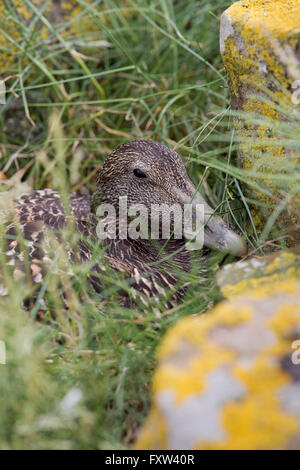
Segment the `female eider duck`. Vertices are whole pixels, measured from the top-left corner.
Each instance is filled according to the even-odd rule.
[[[104,256],[114,270],[127,273],[133,300],[139,291],[149,297],[158,296],[167,291],[172,292],[173,300],[179,300],[185,289],[178,287],[178,270],[188,272],[190,268],[190,252],[186,247],[184,238],[162,237],[158,240],[124,237],[119,234],[120,218],[119,207],[120,197],[127,196],[127,205],[140,204],[146,207],[150,216],[155,204],[164,204],[168,207],[177,204],[183,208],[184,204],[203,204],[205,209],[204,245],[210,248],[228,251],[238,256],[244,255],[246,249],[244,241],[217,216],[198,193],[187,175],[183,162],[176,152],[159,143],[145,140],[136,140],[125,143],[116,148],[106,160],[98,173],[96,181],[96,189],[92,197],[73,194],[69,196],[70,206],[66,211],[64,198],[58,193],[49,189],[34,191],[30,194],[21,196],[16,203],[18,229],[15,222],[9,225],[6,234],[6,255],[9,259],[8,264],[13,266],[15,276],[19,276],[23,272],[30,272],[33,282],[40,286],[48,269],[52,269],[47,250],[47,240],[51,232],[60,241],[60,232],[71,220],[80,236],[76,246],[66,247],[71,262],[88,262],[94,256],[89,241],[105,244]],[[96,211],[100,204],[109,204],[114,207],[117,219],[115,237],[99,241],[96,234],[97,222]],[[105,269],[103,258],[96,261],[88,275],[89,282],[97,292],[101,292],[101,274]],[[130,304],[127,292],[123,297],[123,303]],[[24,236],[24,244],[20,243],[19,231]],[[171,217],[171,232],[174,228],[174,221]],[[24,246],[26,253],[25,257],[23,252]]]

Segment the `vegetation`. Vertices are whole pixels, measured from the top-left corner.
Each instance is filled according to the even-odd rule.
[[[56,21],[48,10],[53,2],[26,0],[22,2],[4,0],[0,10],[0,28],[1,78],[6,80],[7,100],[0,108],[0,208],[6,208],[8,200],[28,189],[53,188],[67,194],[73,191],[92,194],[97,169],[112,149],[126,140],[140,138],[154,139],[174,148],[183,156],[190,176],[213,207],[246,236],[251,250],[263,251],[240,181],[244,173],[233,164],[236,151],[226,78],[219,52],[219,15],[231,2],[227,0],[208,1],[126,0],[119,2],[112,0],[78,1],[75,9],[69,9]],[[207,279],[202,281],[197,271],[201,265],[200,254],[189,277],[190,287],[184,301],[166,312],[159,304],[160,318],[155,315],[153,309],[125,309],[119,305],[118,292],[125,282],[114,273],[104,276],[105,288],[101,297],[90,291],[85,280],[88,267],[78,267],[71,279],[59,270],[64,253],[57,247],[53,247],[53,268],[46,278],[42,291],[46,305],[45,320],[38,323],[35,319],[41,305],[34,302],[26,312],[22,305],[33,288],[27,279],[15,279],[3,255],[0,260],[2,282],[8,289],[8,296],[0,296],[0,339],[6,343],[7,365],[0,365],[0,448],[100,449],[127,448],[134,440],[149,408],[149,385],[155,364],[155,349],[165,331],[182,316],[202,313],[210,309],[220,296],[214,284],[214,274],[219,265],[230,260],[229,256],[211,252],[206,257]],[[68,292],[68,309],[59,295],[62,285]]]

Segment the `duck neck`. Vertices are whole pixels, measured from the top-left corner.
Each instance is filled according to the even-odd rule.
[[[107,245],[107,254],[115,259],[132,267],[139,265],[141,270],[169,270],[173,267],[188,272],[190,268],[190,253],[186,248],[184,238],[178,239],[173,238],[167,239],[152,239],[149,233],[142,233],[142,227],[137,237],[130,236],[130,231],[127,224],[122,223],[117,210],[112,217],[105,215],[105,219],[99,218],[98,207],[105,202],[101,198],[101,193],[96,191],[92,200],[92,211],[96,216],[96,220],[101,221],[101,230],[110,231],[110,237],[104,237],[104,244]],[[102,238],[101,237],[97,231],[98,238]]]

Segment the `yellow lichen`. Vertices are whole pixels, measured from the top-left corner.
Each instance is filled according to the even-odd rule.
[[[299,283],[299,279],[293,277],[295,273],[295,268],[291,268],[283,273],[276,273],[272,275],[268,275],[257,278],[244,279],[234,285],[228,285],[224,286],[221,290],[224,296],[228,298],[231,298],[242,294],[251,291],[251,294],[256,298],[260,298],[265,295],[269,295],[274,294],[274,284],[278,285],[283,292],[287,294],[293,294],[297,291]]]
[[[199,351],[196,357],[192,356],[187,365],[183,368],[168,364],[162,365],[159,369],[153,381],[153,392],[158,393],[162,390],[170,388],[175,391],[175,399],[177,403],[181,403],[186,398],[194,393],[201,391],[205,388],[205,379],[208,372],[215,369],[217,365],[228,363],[232,358],[233,353],[232,352],[219,347],[215,344],[210,342],[206,342]]]
[[[244,22],[246,30],[250,31],[252,28],[256,30],[258,26],[279,39],[284,39],[292,32],[297,30],[300,31],[299,16],[299,0],[274,0],[270,1],[252,0],[245,0],[243,1],[235,2],[228,11],[235,19],[235,20]]]
[[[252,308],[244,306],[244,308],[236,307],[235,314],[233,315],[228,315],[228,310],[232,311],[232,306],[224,305],[221,309],[216,308],[215,316],[208,314],[197,317],[190,317],[180,320],[168,333],[168,342],[163,341],[159,347],[157,353],[157,358],[161,361],[165,360],[176,351],[181,341],[186,341],[197,348],[203,347],[207,340],[210,331],[221,322],[228,326],[242,323],[251,320]]]
[[[299,304],[293,303],[288,303],[280,307],[277,313],[270,321],[270,327],[276,332],[278,336],[281,336],[289,338],[289,336],[293,330],[299,325],[300,321],[300,308]]]
[[[300,264],[300,261],[299,256],[292,252],[286,251],[284,251],[277,255],[271,263],[266,265],[265,269],[265,273],[267,274],[272,272],[276,270],[284,270],[286,266],[290,265],[294,265],[295,269],[295,275],[296,273],[297,268]]]
[[[168,450],[167,437],[167,431],[166,424],[162,415],[158,409],[153,408],[150,412],[145,425],[142,430],[139,436],[139,440],[137,446],[136,444],[136,449],[151,449],[149,448],[157,449]]]
[[[260,296],[267,293],[271,293],[275,282],[288,281],[281,286],[291,291],[300,279],[300,256],[296,252],[290,251],[283,251],[274,255],[270,255],[262,257],[251,258],[247,261],[238,262],[225,266],[217,275],[217,282],[224,296],[229,298],[253,290]],[[289,287],[289,281],[291,281],[291,285]]]
[[[214,448],[231,449],[284,449],[289,439],[299,431],[299,425],[296,419],[281,410],[279,401],[274,394],[274,388],[268,394],[254,394],[243,401],[239,403],[233,403],[224,407],[223,415],[224,425],[228,432],[230,437],[226,443],[220,443]]]
[[[272,212],[276,206],[278,199],[282,198],[282,191],[289,193],[295,191],[298,183],[292,178],[293,172],[299,172],[299,154],[294,154],[295,160],[288,158],[287,151],[284,144],[280,145],[280,132],[277,123],[284,118],[280,115],[277,106],[287,114],[292,113],[293,105],[290,91],[294,80],[299,77],[292,76],[287,73],[287,66],[282,58],[287,56],[286,51],[287,46],[294,52],[300,36],[300,13],[299,0],[278,0],[270,2],[262,2],[254,0],[246,0],[235,3],[224,13],[233,26],[234,32],[226,38],[222,55],[224,63],[228,76],[234,107],[249,114],[234,120],[240,142],[240,152],[242,156],[244,168],[256,174],[262,187],[275,197],[270,197],[265,192],[251,188],[251,196],[262,202],[264,209],[263,213],[257,208],[252,208],[252,213],[256,220],[257,231],[262,231],[265,220]],[[253,114],[260,115],[265,118],[266,124],[255,124],[251,121]],[[285,173],[291,175],[290,181],[276,180],[271,175]],[[296,223],[297,218],[294,214],[290,216],[290,224]],[[284,227],[287,219],[279,219],[279,226]]]

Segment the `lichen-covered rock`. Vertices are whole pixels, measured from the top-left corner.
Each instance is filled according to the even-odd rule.
[[[152,408],[136,444],[136,449],[300,449],[300,282],[292,277],[287,284],[286,280],[273,283],[272,293],[266,293],[263,287],[223,302],[208,314],[182,319],[167,334],[158,351],[158,365],[152,384]]]
[[[225,297],[230,298],[234,296],[244,294],[246,291],[259,289],[260,295],[263,290],[265,295],[272,295],[276,283],[280,282],[281,287],[285,284],[285,289],[288,293],[290,280],[295,278],[300,280],[300,253],[289,251],[284,251],[269,255],[258,257],[253,257],[248,260],[242,260],[225,266],[218,272],[216,277],[218,286]]]
[[[300,168],[300,144],[292,143],[293,135],[297,135],[300,118],[299,100],[300,92],[300,7],[299,0],[275,0],[271,1],[245,0],[235,3],[223,13],[221,20],[220,48],[228,78],[231,95],[231,104],[234,111],[244,112],[235,118],[235,124],[240,145],[240,155],[243,167],[248,171],[248,177],[253,184],[248,190],[249,197],[260,202],[252,209],[258,231],[262,231],[269,216],[274,213],[277,227],[284,231],[286,227],[296,240],[300,241],[299,216],[300,205],[298,176]]]

